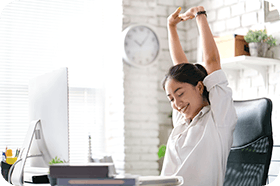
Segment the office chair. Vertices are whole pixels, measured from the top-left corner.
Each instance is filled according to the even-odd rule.
[[[228,158],[226,172],[225,177],[224,186],[257,186],[266,185],[266,182],[270,163],[273,145],[272,128],[271,122],[272,104],[271,100],[267,98],[256,99],[243,101],[234,101],[234,106],[235,106],[238,118],[237,124],[235,130],[233,134],[233,144]]]

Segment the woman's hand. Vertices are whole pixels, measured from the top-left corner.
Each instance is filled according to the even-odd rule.
[[[177,25],[178,23],[182,21],[182,20],[179,16],[180,10],[181,12],[181,7],[180,7],[178,8],[177,8],[175,12],[170,15],[167,20],[168,20],[168,26],[172,26],[173,27]]]
[[[195,18],[195,14],[200,11],[204,11],[204,7],[200,6],[196,7],[193,7],[188,10],[184,13],[180,14],[181,10],[181,7],[177,8],[175,12],[171,14],[168,18],[168,26],[174,27],[175,26],[180,22]]]
[[[169,45],[169,49],[171,57],[172,60],[174,65],[182,63],[187,63],[188,61],[188,60],[181,45],[179,37],[177,30],[177,24],[182,21],[184,20],[178,16],[181,10],[181,8],[180,6],[177,10],[168,17],[167,22],[168,37]]]
[[[184,13],[183,14],[179,14],[178,17],[181,18],[182,21],[187,21],[187,20],[195,18],[196,13],[200,11],[204,11],[204,7],[200,6],[196,7],[193,7],[188,10]]]

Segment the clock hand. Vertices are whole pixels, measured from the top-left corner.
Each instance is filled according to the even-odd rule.
[[[143,45],[138,42],[139,41],[134,40],[135,44],[136,43],[141,47]]]
[[[149,35],[149,32],[141,43],[141,46],[144,44],[147,39]]]

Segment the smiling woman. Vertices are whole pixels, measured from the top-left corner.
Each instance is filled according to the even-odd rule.
[[[227,160],[233,139],[233,133],[237,120],[235,109],[233,105],[232,92],[228,86],[228,82],[224,73],[221,69],[219,55],[217,47],[207,21],[206,12],[202,6],[192,8],[180,15],[181,8],[179,8],[172,14],[168,18],[168,30],[170,53],[174,66],[169,69],[168,73],[163,81],[163,87],[170,102],[173,109],[173,123],[174,127],[169,137],[162,169],[161,175],[165,176],[175,175],[184,177],[184,186],[199,186],[212,185],[223,186]],[[195,18],[201,36],[205,63],[205,68],[198,64],[189,64],[186,56],[182,48],[177,31],[177,23]]]
[[[167,92],[167,96],[171,103],[172,108],[180,112],[184,115],[185,119],[190,120],[200,111],[203,106],[209,105],[209,94],[202,82],[207,75],[207,73],[203,66],[196,64],[184,63],[177,65],[170,68],[169,72],[166,76],[163,81],[163,89]],[[184,100],[189,100],[188,102],[184,102]],[[188,112],[184,112],[188,109]],[[204,99],[199,99],[202,97]]]

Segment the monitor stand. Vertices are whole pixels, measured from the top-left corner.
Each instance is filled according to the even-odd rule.
[[[26,161],[27,158],[32,157],[40,157],[44,155],[40,154],[38,155],[28,156],[28,155],[33,139],[34,135],[36,136],[39,131],[40,134],[40,131],[36,130],[37,126],[38,126],[41,124],[40,120],[35,120],[30,123],[29,128],[26,135],[24,142],[19,155],[17,162],[14,163],[9,172],[9,182],[11,181],[12,184],[16,186],[23,186],[23,181],[24,169]],[[39,137],[40,139],[40,135],[39,133]],[[12,171],[12,175],[11,173]]]

